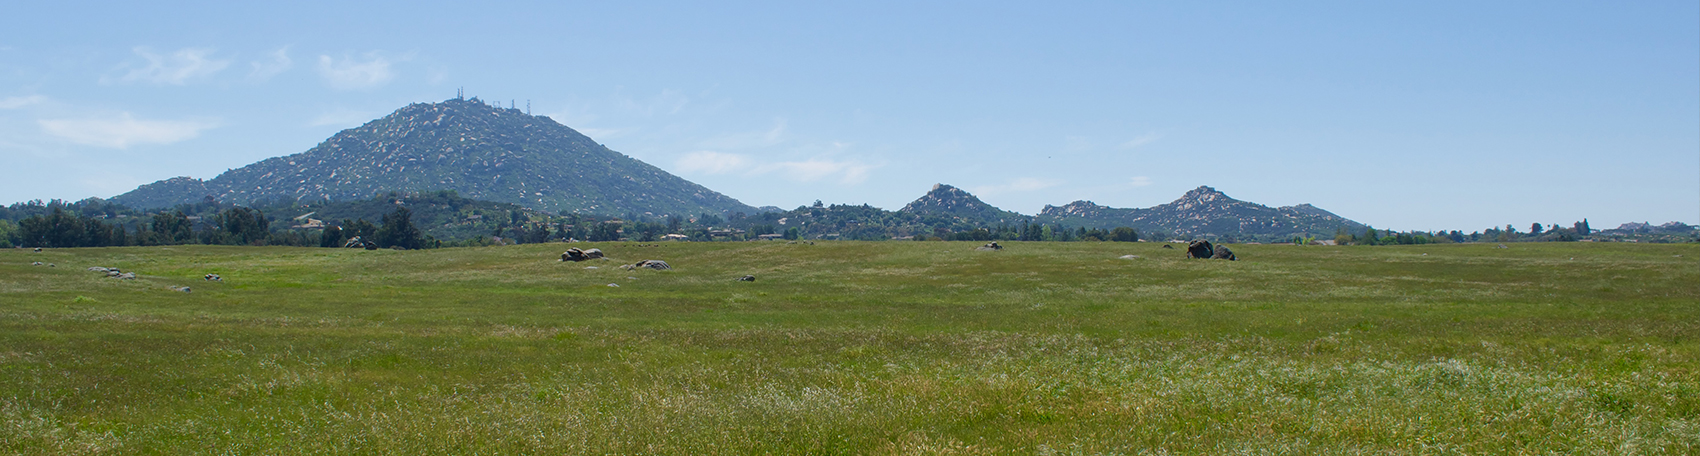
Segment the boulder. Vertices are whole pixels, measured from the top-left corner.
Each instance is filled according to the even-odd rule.
[[[361,248],[365,247],[366,242],[359,236],[354,236],[345,242],[344,248]]]
[[[570,248],[561,255],[561,261],[571,261],[575,262],[595,259],[604,258],[603,252],[598,249],[593,248],[588,250],[583,250],[576,248]]]
[[[632,270],[642,268],[647,268],[657,270],[671,270],[670,266],[665,262],[660,260],[644,260],[633,264],[622,266],[623,269]]]
[[[1226,245],[1218,245],[1214,247],[1214,252],[1211,258],[1214,259],[1225,259],[1231,261],[1236,261],[1237,259],[1231,250]]]
[[[213,281],[222,282],[222,277],[217,274],[213,274],[209,273],[204,276],[205,281]]]
[[[756,280],[755,276],[751,275],[747,275],[738,279],[738,281],[753,282]]]
[[[994,241],[977,248],[975,250],[982,251],[995,251],[1003,249],[998,243]]]
[[[1165,244],[1161,246],[1164,249],[1173,249],[1173,247],[1171,245]]]
[[[1187,249],[1187,258],[1200,259],[1206,259],[1211,258],[1214,254],[1214,247],[1208,240],[1193,240]]]

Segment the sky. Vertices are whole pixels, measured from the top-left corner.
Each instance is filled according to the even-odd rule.
[[[1464,231],[1588,220],[1595,229],[1631,222],[1700,224],[1700,5],[1692,1],[1596,2],[845,2],[475,2],[301,2],[267,6],[245,2],[30,2],[9,6],[0,36],[0,203],[114,196],[150,182],[182,175],[205,179],[265,158],[304,152],[336,133],[417,102],[439,102],[464,93],[544,114],[619,151],[752,205],[867,204],[895,211],[940,183],[958,186],[1001,208],[1028,214],[1081,199],[1114,207],[1151,207],[1206,184],[1235,198],[1273,206],[1309,203],[1381,229]]]

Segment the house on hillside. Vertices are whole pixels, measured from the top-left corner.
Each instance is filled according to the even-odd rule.
[[[757,236],[758,240],[769,241],[774,240],[778,240],[783,239],[783,234],[763,234]]]

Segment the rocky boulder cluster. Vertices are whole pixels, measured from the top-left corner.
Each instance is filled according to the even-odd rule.
[[[577,262],[595,259],[601,259],[606,257],[600,249],[593,248],[588,250],[582,250],[578,248],[570,248],[561,255],[561,261],[566,262]]]
[[[1206,240],[1194,240],[1189,245],[1187,249],[1187,258],[1198,259],[1223,259],[1231,261],[1236,261],[1237,259],[1231,250],[1224,245],[1214,245]]]

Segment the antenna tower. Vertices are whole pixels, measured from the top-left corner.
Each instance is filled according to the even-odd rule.
[[[456,99],[459,100],[464,100],[464,87],[459,87],[461,88],[457,88],[457,95]]]

